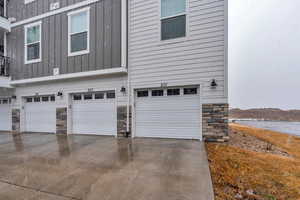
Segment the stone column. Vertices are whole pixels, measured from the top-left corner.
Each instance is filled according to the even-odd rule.
[[[67,108],[56,108],[56,133],[59,134],[67,134]]]
[[[12,131],[15,132],[20,132],[20,109],[12,109]]]
[[[117,127],[118,137],[124,137],[126,135],[127,129],[127,106],[118,106],[117,111]],[[131,111],[131,107],[130,109],[130,121],[129,119],[130,125],[130,134],[131,132],[131,118],[132,116]]]
[[[202,115],[203,113],[202,119],[203,133],[203,137],[205,141],[220,142],[224,142],[228,140],[229,139],[228,134],[228,115],[229,105],[227,104],[203,104],[202,107]]]

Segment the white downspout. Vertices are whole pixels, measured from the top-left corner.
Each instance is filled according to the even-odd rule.
[[[122,0],[122,45],[121,43],[122,49],[122,55],[121,62],[122,67],[126,67],[127,69],[127,78],[128,76],[127,83],[127,101],[126,126],[126,132],[129,133],[130,129],[130,100],[131,96],[130,83],[130,71],[128,65],[128,4],[127,0]]]
[[[7,43],[6,32],[4,32],[3,44],[4,48],[4,56],[7,56],[7,48],[6,50],[7,46]],[[4,16],[7,16],[7,0],[4,0]]]
[[[4,16],[7,17],[7,0],[4,0]]]

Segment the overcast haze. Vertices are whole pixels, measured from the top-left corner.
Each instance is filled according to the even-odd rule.
[[[230,107],[248,108],[267,107],[287,109],[300,109],[300,14],[299,10],[300,6],[300,1],[296,0],[229,0],[229,87]]]

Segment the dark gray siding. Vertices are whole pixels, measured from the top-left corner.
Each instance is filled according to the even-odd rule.
[[[25,19],[48,12],[50,7],[50,4],[56,2],[60,2],[60,8],[68,6],[77,3],[81,2],[86,0],[36,0],[33,2],[26,4],[25,5],[24,0],[10,0],[8,6],[8,13],[9,17],[13,17],[17,19],[17,21],[19,21]]]
[[[67,13],[62,13],[42,19],[42,61],[43,62],[25,65],[24,62],[24,25],[13,28],[11,33],[8,36],[8,56],[12,58],[11,67],[13,80],[15,80],[53,75],[53,68],[58,67],[60,68],[60,73],[62,74],[87,71],[118,67],[121,67],[121,0],[102,0],[94,4],[89,5],[90,9],[90,53],[80,56],[68,57],[68,20]]]

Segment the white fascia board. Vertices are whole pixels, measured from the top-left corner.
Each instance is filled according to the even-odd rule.
[[[127,67],[127,58],[128,40],[127,35],[128,29],[127,31],[128,25],[128,11],[127,6],[128,8],[127,0],[122,0],[121,3],[121,20],[122,18],[121,27],[121,34],[122,32],[121,41],[121,66],[123,67]]]
[[[0,77],[0,88],[11,88],[10,84],[11,80],[9,77]]]
[[[11,32],[11,24],[9,20],[3,17],[0,17],[0,28],[4,29],[6,32]]]
[[[91,71],[75,73],[65,74],[60,75],[43,77],[27,79],[12,81],[10,81],[10,85],[15,86],[13,85],[27,84],[43,82],[50,81],[54,81],[68,79],[80,78],[85,77],[89,77],[105,75],[120,74],[127,74],[127,69],[123,67],[119,67],[117,68],[107,69],[101,70]]]

